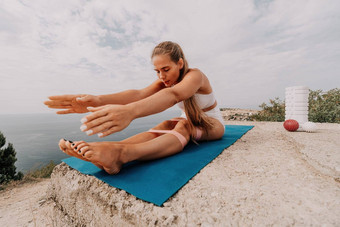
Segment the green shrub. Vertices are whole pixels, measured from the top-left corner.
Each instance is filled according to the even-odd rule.
[[[259,106],[262,110],[261,109],[258,113],[251,116],[250,115],[250,120],[261,121],[284,121],[285,117],[285,105],[284,101],[281,101],[277,96],[275,99],[271,99],[269,100],[269,104],[263,103]]]
[[[310,90],[309,97],[309,121],[317,122],[340,123],[340,89],[336,88],[323,93],[322,90],[318,90],[314,91]],[[269,104],[264,103],[259,106],[262,110],[255,114],[250,117],[251,120],[262,121],[277,121],[282,122],[285,118],[285,102],[280,100],[279,98],[269,99]]]
[[[340,123],[340,89],[336,88],[324,93],[323,94],[322,90],[310,91],[309,98],[309,121],[316,122],[321,122]]]
[[[20,172],[21,176],[22,179],[14,181],[11,181],[5,184],[1,185],[0,186],[0,190],[5,190],[3,189],[18,187],[16,186],[21,185],[30,182],[34,182],[39,181],[43,178],[48,178],[50,177],[53,170],[56,165],[53,161],[50,161],[47,165],[43,166],[40,168],[33,169],[28,172],[24,175]]]
[[[11,181],[12,180],[21,180],[23,177],[23,173],[19,172],[20,173],[16,173],[15,161],[16,162],[17,161],[16,154],[15,150],[12,144],[10,142],[6,148],[2,148],[6,143],[6,139],[2,133],[0,131],[0,185],[5,184]]]
[[[37,169],[31,170],[25,174],[25,179],[38,178],[48,178],[50,177],[53,170],[56,165],[53,161],[50,161],[48,164],[42,167]]]

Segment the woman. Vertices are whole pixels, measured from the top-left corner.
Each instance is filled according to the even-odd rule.
[[[97,142],[89,143],[82,141],[73,142],[61,139],[59,143],[60,149],[69,155],[91,162],[108,173],[115,174],[119,172],[123,164],[135,160],[146,160],[155,159],[172,155],[181,152],[190,139],[196,141],[220,139],[224,133],[224,124],[215,99],[212,88],[207,77],[198,69],[190,69],[180,45],[169,41],[161,43],[154,48],[151,57],[158,79],[146,88],[139,90],[129,90],[118,93],[98,96],[88,95],[70,95],[52,96],[45,103],[49,108],[65,109],[56,113],[60,114],[93,112],[80,120],[83,124],[80,128],[89,135],[97,134],[100,138],[122,130],[128,126],[134,119],[162,112],[176,104],[182,109],[182,115],[178,118],[165,121],[148,131],[136,135],[119,142]]]

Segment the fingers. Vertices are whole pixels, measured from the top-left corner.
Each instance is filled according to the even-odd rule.
[[[54,106],[63,106],[67,105],[71,106],[71,102],[73,101],[65,100],[49,100],[44,102],[45,105]]]
[[[114,126],[109,129],[105,131],[103,131],[99,133],[98,132],[98,137],[102,138],[112,134],[121,130],[120,129],[118,126]]]
[[[104,107],[92,107],[90,108],[91,107],[87,108],[88,110],[92,112],[92,113],[84,117],[81,121],[82,123],[87,122],[89,122],[100,117],[105,116],[108,114],[107,111],[103,110]]]
[[[54,108],[58,109],[72,107],[72,101],[77,97],[82,96],[80,95],[62,95],[58,96],[48,96],[49,100],[45,101],[44,104],[48,106],[50,108]]]
[[[43,103],[49,107],[49,108],[56,109],[69,109],[67,110],[57,112],[57,114],[60,114],[73,113],[69,111],[72,107],[71,101],[62,101],[58,100],[56,101],[46,101]]]
[[[82,131],[86,131],[86,135],[91,135],[99,133],[98,136],[103,137],[122,130],[127,127],[130,123],[132,119],[129,119],[129,113],[127,109],[124,109],[124,105],[107,105],[105,106],[92,108],[88,108],[92,113],[81,119],[81,122],[84,123],[80,128]]]
[[[71,105],[62,105],[64,106],[60,105],[46,105],[50,108],[55,109],[60,109],[71,108]]]
[[[85,123],[81,126],[81,130],[84,131],[86,131],[95,127],[109,121],[109,118],[107,116],[104,116],[100,117],[91,121],[84,121],[87,123]],[[83,119],[82,122],[84,122]]]
[[[86,134],[90,136],[98,133],[101,133],[113,127],[114,126],[112,121],[108,121],[106,122],[101,124],[97,126],[93,127],[86,131]]]
[[[76,112],[70,109],[66,110],[58,111],[55,113],[59,114],[63,114],[76,113]]]
[[[117,132],[121,130],[122,128],[114,123],[114,122],[105,117],[102,117],[85,124],[84,124],[80,127],[81,131],[86,132],[86,134],[90,136],[96,134],[101,138],[109,135],[115,132]]]
[[[81,95],[58,95],[56,96],[49,96],[48,98],[51,100],[66,100],[70,101],[76,97],[83,96]]]
[[[98,132],[108,128],[105,127],[112,127],[113,125],[112,120],[111,122],[108,116],[103,116],[101,117],[100,117],[91,121],[85,123],[80,127],[81,131],[85,131],[94,130],[94,132]],[[104,127],[97,128],[99,126],[106,126],[103,128]],[[83,119],[80,121],[84,122]]]
[[[100,117],[105,116],[108,114],[106,111],[99,111],[101,110],[105,107],[102,106],[100,107],[88,107],[87,109],[92,112],[93,112],[93,113],[86,116],[81,119],[81,123],[89,122],[94,120],[95,119]]]
[[[106,108],[108,106],[100,106],[98,107],[87,107],[88,110],[93,113],[100,111]]]

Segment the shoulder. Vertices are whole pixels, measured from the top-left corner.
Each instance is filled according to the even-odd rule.
[[[200,86],[198,90],[198,92],[203,93],[211,93],[212,89],[208,78],[202,71],[197,68],[192,68],[194,69],[190,69],[188,73],[187,73],[183,79],[184,80],[186,79],[195,81],[200,84]]]
[[[195,68],[190,68],[186,74],[185,75],[183,79],[183,80],[187,79],[185,80],[190,79],[200,79],[202,80],[205,76],[199,69]]]
[[[204,75],[201,70],[200,70],[197,68],[190,68],[187,73],[186,75],[191,74],[193,74]]]
[[[184,81],[187,80],[191,80],[200,81],[203,87],[205,83],[206,84],[210,83],[208,78],[200,69],[196,68],[190,68],[188,72],[187,72],[182,80]]]

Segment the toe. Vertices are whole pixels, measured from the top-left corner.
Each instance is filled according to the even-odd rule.
[[[60,151],[61,149],[64,153],[66,149],[65,140],[61,139],[58,144],[58,145],[60,149]]]
[[[77,148],[78,150],[86,146],[88,146],[88,144],[84,142],[82,143],[77,144]]]
[[[64,139],[60,139],[58,145],[61,147],[65,147],[65,140]]]
[[[78,149],[79,143],[80,142],[75,142],[71,144],[71,149],[72,147],[73,151],[77,152],[79,148]]]
[[[86,152],[90,151],[89,150],[89,146],[85,146],[81,148],[80,148],[78,152],[83,156],[85,157]]]
[[[73,156],[75,156],[72,144],[74,143],[72,141],[68,141],[64,139],[61,139],[59,142],[59,147],[62,151],[68,155]]]
[[[65,144],[66,148],[68,149],[72,149],[72,147],[70,141],[66,141]]]
[[[84,148],[89,146],[90,145],[84,142],[80,143],[76,145],[76,150],[75,150],[77,153],[82,155],[85,150],[84,149]]]
[[[76,147],[77,146],[81,144],[86,142],[83,141],[76,141],[73,143]]]

